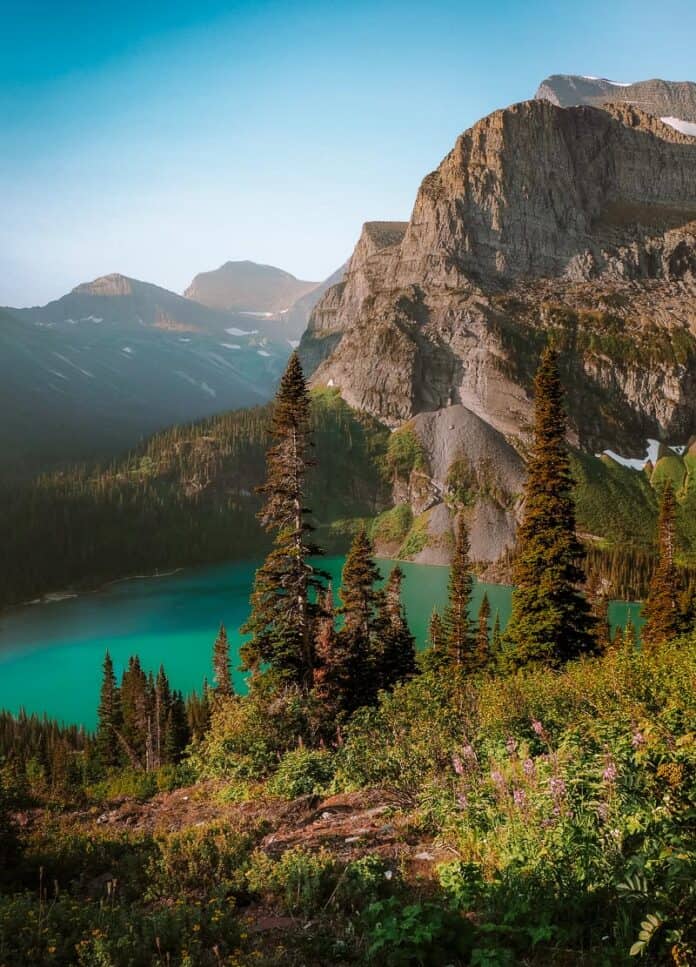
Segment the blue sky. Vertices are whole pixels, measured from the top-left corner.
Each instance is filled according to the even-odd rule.
[[[0,0],[0,187],[4,217],[0,221],[0,305],[32,305],[54,299],[80,282],[114,270],[182,291],[194,274],[230,259],[248,258],[281,266],[303,278],[323,279],[349,255],[363,220],[408,218],[419,182],[451,147],[458,133],[492,110],[532,96],[541,78],[552,72],[577,72],[630,81],[656,76],[696,80],[696,4],[691,0],[636,0],[432,2],[227,2],[35,0]]]

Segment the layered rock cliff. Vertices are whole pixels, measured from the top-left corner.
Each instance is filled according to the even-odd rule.
[[[315,384],[335,385],[350,405],[369,412],[393,428],[413,419],[426,451],[432,444],[418,414],[462,406],[523,452],[531,408],[530,387],[539,352],[551,331],[562,348],[574,442],[589,451],[611,447],[621,453],[642,453],[647,436],[674,442],[688,437],[696,424],[696,141],[630,105],[566,108],[538,99],[493,113],[460,136],[451,152],[421,185],[409,223],[366,223],[341,284],[330,289],[315,309],[300,349]],[[508,512],[512,494],[501,501],[481,490],[473,519],[494,507]],[[488,557],[495,559],[512,539],[513,524],[490,543]],[[435,479],[435,490],[447,491],[446,479]]]

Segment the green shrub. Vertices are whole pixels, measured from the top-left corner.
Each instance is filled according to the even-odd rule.
[[[314,853],[295,847],[285,852],[277,861],[259,849],[252,854],[247,880],[249,890],[268,902],[277,903],[288,913],[311,916],[319,912],[329,899],[336,885],[337,867],[332,855],[324,849]]]
[[[250,855],[255,843],[255,837],[251,832],[233,828],[224,823],[212,823],[205,826],[192,828],[160,837],[157,841],[158,853],[151,860],[148,872],[148,896],[154,897],[181,896],[190,896],[202,899],[208,896],[225,897],[243,892],[246,885],[246,875]]]
[[[423,449],[415,431],[411,426],[406,425],[394,431],[390,436],[387,449],[386,462],[393,475],[402,478],[407,478],[413,470],[426,471],[427,463]]]
[[[438,966],[468,955],[472,949],[474,928],[469,922],[437,902],[424,902],[405,904],[400,898],[393,897],[370,905],[364,915],[364,921],[367,933],[367,957],[369,962],[383,964],[387,967],[406,967],[416,964]]]
[[[334,759],[329,751],[322,749],[314,750],[303,747],[285,752],[276,772],[267,785],[269,794],[287,799],[293,799],[303,795],[312,794],[324,794],[334,776]]]
[[[400,504],[395,507],[380,514],[373,522],[371,532],[372,539],[379,544],[402,543],[409,531],[413,523],[413,514],[409,504]]]

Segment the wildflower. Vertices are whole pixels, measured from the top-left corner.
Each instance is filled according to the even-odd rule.
[[[544,728],[542,724],[539,720],[532,719],[532,728],[536,734],[543,737],[544,733]]]
[[[514,755],[517,749],[518,745],[517,741],[511,736],[507,739],[506,746],[507,750],[510,756]]]
[[[498,770],[493,770],[491,773],[491,778],[496,785],[504,785],[505,781],[502,773]]]
[[[464,766],[462,760],[458,754],[454,754],[452,758],[452,762],[454,770],[456,774],[461,776],[464,772]]]
[[[476,753],[472,745],[467,743],[463,746],[462,751],[462,755],[467,759],[472,760],[476,760]]]
[[[640,730],[634,730],[632,737],[632,744],[633,748],[638,748],[644,744],[645,744],[645,738],[643,734]]]
[[[603,772],[602,776],[604,781],[611,784],[615,781],[618,775],[618,771],[615,764],[612,760],[609,760]]]
[[[456,802],[459,809],[467,809],[469,805],[468,798],[464,793],[459,793],[456,798]]]
[[[565,782],[560,776],[552,776],[549,782],[549,787],[552,794],[555,799],[562,799],[566,794],[567,790]]]
[[[516,806],[521,808],[525,805],[526,801],[526,792],[522,789],[515,789],[513,792],[513,799]]]
[[[532,758],[528,758],[524,760],[523,766],[523,770],[526,776],[530,778],[534,776],[535,772],[535,764]]]
[[[607,803],[603,802],[598,805],[597,810],[598,817],[604,822],[608,819],[609,812],[609,808]]]

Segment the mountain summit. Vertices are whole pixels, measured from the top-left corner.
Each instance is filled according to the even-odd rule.
[[[583,105],[601,107],[609,103],[621,103],[628,104],[661,119],[683,133],[696,135],[696,84],[692,82],[677,82],[654,79],[630,83],[619,82],[597,77],[567,74],[554,74],[546,78],[538,88],[535,97],[563,107]]]
[[[320,283],[299,280],[291,274],[275,267],[256,263],[252,261],[228,261],[217,269],[196,275],[191,284],[185,291],[185,296],[212,308],[230,311],[276,314],[288,310],[295,302],[315,289]]]

